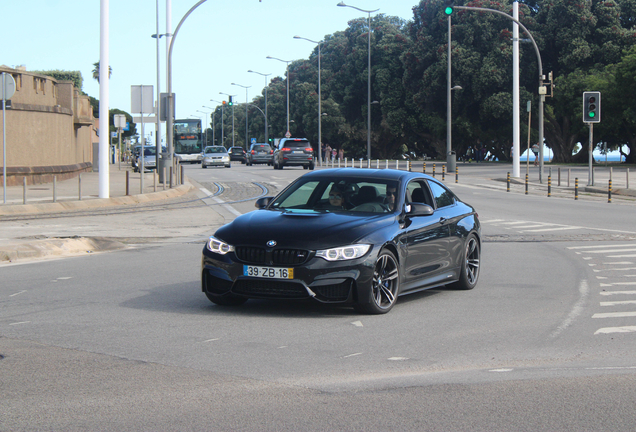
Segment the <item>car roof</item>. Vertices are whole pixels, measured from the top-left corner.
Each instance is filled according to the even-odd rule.
[[[335,177],[342,179],[363,179],[365,178],[381,180],[408,181],[415,178],[430,179],[433,178],[425,174],[392,169],[371,169],[349,168],[335,168],[333,169],[326,169],[318,171],[313,171],[304,175],[303,178],[320,179],[331,179]]]

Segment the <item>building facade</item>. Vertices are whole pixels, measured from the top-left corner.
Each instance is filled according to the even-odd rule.
[[[29,72],[24,68],[15,69],[0,65],[0,73],[4,72],[12,75],[16,84],[15,94],[11,97],[11,108],[6,110],[6,140],[4,144],[6,152],[6,162],[0,151],[0,166],[6,164],[7,178],[7,185],[21,185],[25,177],[28,184],[50,183],[55,175],[58,180],[75,177],[81,172],[92,170],[93,152],[93,142],[98,142],[97,131],[98,122],[93,116],[93,112],[88,96],[82,95],[79,89],[75,88],[71,81],[58,81],[54,78]],[[2,133],[2,122],[0,122],[0,133]]]

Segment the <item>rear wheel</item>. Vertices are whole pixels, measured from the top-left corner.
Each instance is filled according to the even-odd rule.
[[[369,293],[371,297],[367,303],[359,303],[355,305],[355,309],[359,312],[373,314],[383,314],[389,312],[396,302],[399,291],[399,265],[393,253],[388,250],[384,250],[380,252],[375,264],[372,283],[372,288]]]
[[[466,240],[464,254],[462,258],[460,277],[458,281],[450,285],[452,288],[464,290],[472,290],[476,285],[478,280],[480,267],[480,245],[475,235],[471,233]]]

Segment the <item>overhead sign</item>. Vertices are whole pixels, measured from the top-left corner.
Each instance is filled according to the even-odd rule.
[[[6,100],[11,99],[15,92],[16,84],[14,79],[12,75],[4,72],[2,74],[2,80],[0,86],[0,100]]]

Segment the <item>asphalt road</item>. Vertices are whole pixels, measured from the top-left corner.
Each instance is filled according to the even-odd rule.
[[[475,180],[448,185],[463,199],[478,208],[484,236],[479,286],[468,292],[438,289],[401,298],[390,314],[379,316],[356,315],[351,309],[307,303],[251,301],[239,308],[221,308],[210,303],[200,291],[200,252],[206,237],[224,222],[252,209],[255,197],[275,193],[304,171],[300,169],[275,170],[265,166],[234,166],[230,169],[188,169],[188,175],[197,187],[196,194],[137,212],[116,210],[23,221],[0,222],[2,229],[19,230],[23,233],[97,233],[122,243],[122,250],[1,266],[0,294],[0,430],[390,430],[631,431],[636,423],[636,361],[636,233],[633,202],[546,197],[539,191],[528,196]]]

